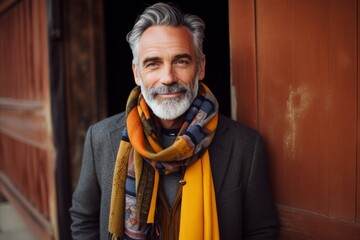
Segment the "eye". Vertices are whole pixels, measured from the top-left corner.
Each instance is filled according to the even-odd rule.
[[[144,66],[147,68],[154,68],[158,66],[158,62],[154,61],[153,62],[149,62]]]
[[[175,63],[182,65],[186,65],[190,64],[190,61],[186,59],[180,59]]]

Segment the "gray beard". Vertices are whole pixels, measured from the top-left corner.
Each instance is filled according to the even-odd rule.
[[[199,85],[198,78],[196,78],[193,87],[189,86],[182,85],[176,84],[169,86],[164,85],[150,90],[145,87],[141,78],[140,81],[140,85],[142,94],[147,104],[151,109],[155,115],[161,119],[168,120],[174,120],[183,115],[190,107],[192,103],[197,95]],[[185,96],[171,99],[164,99],[158,100],[154,97],[159,93],[170,93],[177,92],[180,91],[185,91]]]

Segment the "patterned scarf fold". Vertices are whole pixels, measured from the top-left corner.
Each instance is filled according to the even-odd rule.
[[[155,211],[159,178],[159,174],[168,174],[186,167],[184,178],[186,183],[182,188],[182,195],[179,240],[219,239],[217,212],[209,155],[207,149],[213,138],[217,126],[218,114],[218,105],[217,100],[205,84],[200,83],[198,94],[186,114],[185,120],[173,144],[167,148],[163,149],[158,138],[160,129],[160,125],[151,114],[138,86],[134,88],[129,97],[126,109],[126,127],[123,133],[115,165],[109,217],[109,239],[157,239],[160,233],[155,218]]]

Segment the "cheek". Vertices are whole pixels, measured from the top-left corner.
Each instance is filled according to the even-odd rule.
[[[150,88],[154,87],[156,85],[157,81],[155,76],[153,76],[153,74],[146,73],[142,73],[141,76],[141,81],[144,86],[145,87],[149,89]],[[140,78],[138,79],[140,80]],[[140,81],[138,82],[140,83]]]
[[[176,77],[179,83],[188,85],[193,83],[195,78],[197,78],[198,74],[196,70],[197,69],[192,68],[190,69],[178,69],[175,74],[176,74]]]
[[[192,87],[195,85],[195,81],[197,81],[198,77],[198,75],[196,74],[187,74],[185,78],[185,75],[183,76],[179,82],[180,83],[183,85],[186,85]]]

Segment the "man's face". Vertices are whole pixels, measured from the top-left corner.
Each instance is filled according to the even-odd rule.
[[[146,30],[140,39],[138,55],[139,62],[138,66],[133,65],[133,71],[136,84],[141,86],[141,90],[146,102],[152,110],[160,119],[169,120],[173,120],[184,114],[190,106],[196,96],[198,88],[198,80],[204,79],[205,57],[202,57],[199,70],[197,64],[195,51],[190,33],[185,27],[177,28],[162,26],[154,26]]]

